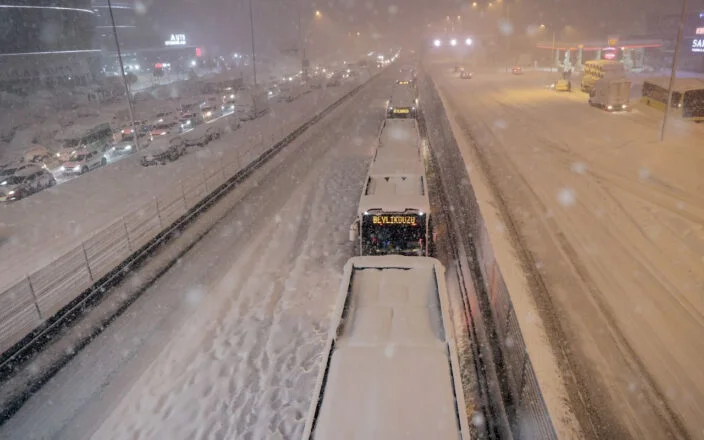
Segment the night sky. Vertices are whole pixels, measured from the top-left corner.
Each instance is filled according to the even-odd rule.
[[[272,56],[283,50],[297,46],[297,10],[301,10],[306,37],[321,49],[343,44],[353,44],[349,34],[359,32],[365,45],[381,39],[397,44],[402,44],[426,31],[428,22],[438,23],[447,15],[462,15],[467,33],[484,26],[497,32],[506,15],[505,5],[509,4],[509,20],[517,34],[522,34],[532,25],[547,23],[557,26],[569,25],[579,37],[601,37],[607,34],[631,34],[644,32],[645,16],[650,14],[679,12],[680,0],[501,0],[502,4],[494,2],[492,10],[487,9],[487,0],[478,0],[478,8],[472,8],[470,1],[439,0],[332,0],[328,1],[294,0],[252,0],[256,25],[257,50]],[[150,16],[158,16],[157,20],[163,28],[186,32],[193,42],[225,51],[249,50],[249,20],[247,0],[144,0],[144,8]],[[689,11],[704,10],[704,0],[689,0]],[[314,10],[321,10],[322,19],[314,20]]]

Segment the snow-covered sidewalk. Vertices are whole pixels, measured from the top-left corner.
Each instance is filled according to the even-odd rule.
[[[492,177],[538,267],[554,305],[556,313],[581,364],[582,373],[596,384],[593,390],[594,405],[604,417],[612,417],[636,438],[661,438],[679,429],[658,401],[663,398],[692,435],[702,433],[704,416],[704,342],[700,336],[704,330],[704,243],[704,126],[671,118],[665,143],[658,142],[661,113],[636,103],[631,113],[610,114],[588,106],[586,93],[558,93],[545,88],[543,72],[528,73],[522,77],[507,75],[478,75],[472,80],[459,81],[447,66],[435,67],[434,77],[453,117],[461,120],[485,158]],[[462,151],[470,173],[478,164],[470,151]],[[642,375],[643,371],[654,381],[655,387]],[[466,133],[455,133],[457,137],[466,138]]]

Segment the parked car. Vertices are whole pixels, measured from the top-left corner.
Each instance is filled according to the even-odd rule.
[[[192,130],[198,125],[204,123],[203,115],[199,112],[193,112],[189,113],[183,113],[179,120],[179,127],[181,133]]]
[[[9,177],[14,175],[27,169],[35,170],[39,170],[42,168],[38,164],[17,162],[11,162],[0,165],[0,183]]]
[[[71,158],[60,167],[60,172],[67,174],[83,174],[96,168],[103,166],[107,164],[107,159],[104,157],[102,152],[97,150],[90,150],[88,151],[80,152],[71,157]]]
[[[43,163],[44,161],[52,156],[51,152],[45,147],[38,145],[34,145],[24,152],[23,161],[29,163]]]
[[[463,71],[462,71],[460,75],[460,78],[463,79],[472,79],[472,75],[473,76],[471,72]]]
[[[520,75],[523,74],[523,71],[521,67],[519,66],[513,66],[512,69],[512,74],[516,75]]]
[[[132,154],[135,150],[135,146],[133,141],[124,140],[114,144],[109,147],[108,153],[113,156],[119,156],[123,155]],[[140,141],[145,143],[145,140]]]
[[[160,136],[164,136],[170,134],[177,123],[177,121],[171,121],[167,122],[163,122],[157,123],[153,125],[150,133],[151,137],[154,138]]]
[[[52,174],[45,169],[34,167],[25,167],[14,174],[3,179],[0,183],[0,202],[7,202],[19,200],[44,189],[55,185],[56,181]]]
[[[186,146],[184,140],[179,136],[168,139],[166,138],[158,138],[144,150],[142,150],[141,157],[141,164],[146,167],[151,165],[164,164],[168,161],[174,161],[186,153]]]

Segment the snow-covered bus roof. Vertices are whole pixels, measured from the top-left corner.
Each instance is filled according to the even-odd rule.
[[[376,154],[370,167],[369,175],[421,175],[425,174],[424,166],[418,149],[404,148],[387,148],[378,148]]]
[[[410,86],[406,85],[395,85],[392,90],[390,101],[392,104],[403,105],[411,105],[415,104],[415,100],[416,98],[414,89]]]
[[[399,194],[373,194],[371,195],[362,195],[359,202],[358,211],[359,216],[369,212],[403,213],[409,210],[425,213],[430,212],[430,205],[427,195]]]
[[[440,262],[432,258],[395,256],[353,257],[346,265],[325,353],[326,365],[319,375],[303,438],[320,440],[335,439],[454,439],[469,440],[469,429],[465,414],[465,407],[443,268]]]
[[[390,119],[385,119],[382,124],[379,136],[379,147],[393,146],[406,146],[418,149],[420,141],[420,134],[418,129],[417,120],[410,118],[392,118]]]
[[[704,90],[704,80],[699,78],[676,78],[673,87],[673,91],[678,92],[682,92],[692,90]],[[663,77],[657,77],[647,78],[643,81],[665,89],[669,89],[669,84],[670,78],[662,76]]]

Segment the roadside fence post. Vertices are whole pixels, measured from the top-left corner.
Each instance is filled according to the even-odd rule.
[[[128,246],[129,251],[132,252],[133,252],[132,246],[131,242],[128,228],[126,222],[125,218],[123,216],[123,225],[125,230]]]
[[[186,199],[184,185],[182,180],[179,180],[181,191],[183,201],[184,205],[184,213],[188,211],[187,201]]]
[[[43,320],[43,318],[41,310],[39,306],[35,291],[34,290],[29,274],[27,274],[26,277],[30,292],[31,296],[32,296],[35,307],[36,310],[40,319]]]
[[[91,282],[95,281],[93,277],[92,270],[91,270],[84,242],[81,242],[81,246],[83,253],[86,265],[86,266]]]
[[[160,228],[163,229],[163,224],[160,212],[160,208],[159,204],[158,197],[155,196],[154,198],[155,202],[157,215],[159,222]]]

